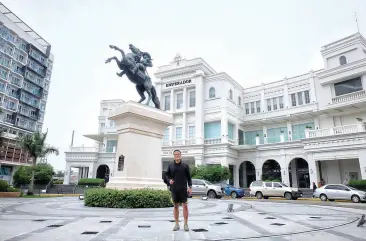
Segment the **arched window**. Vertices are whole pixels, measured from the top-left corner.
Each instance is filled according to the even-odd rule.
[[[233,94],[231,88],[229,91],[229,97],[231,101],[233,98]]]
[[[238,105],[241,106],[241,97],[239,95],[238,100]]]
[[[213,87],[212,86],[209,90],[209,98],[215,98],[215,88]]]
[[[341,56],[339,59],[340,65],[342,65],[347,64],[347,60],[345,56]]]

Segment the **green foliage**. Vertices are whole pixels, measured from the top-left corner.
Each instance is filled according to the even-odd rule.
[[[83,178],[78,181],[78,186],[100,186],[104,187],[105,185],[105,181],[104,179],[96,178]]]
[[[352,187],[357,189],[366,191],[366,180],[351,180],[348,185]]]
[[[266,179],[268,180],[264,180],[264,182],[281,182],[281,180],[279,179]]]
[[[63,180],[55,180],[54,179],[53,184],[63,184]]]
[[[51,180],[53,176],[53,166],[47,163],[39,163],[34,167],[35,175],[35,183],[38,184],[48,184]]]
[[[173,205],[171,199],[170,193],[166,190],[143,189],[133,190],[119,190],[103,188],[97,189],[88,189],[85,193],[85,198],[84,200],[85,206],[96,207],[121,208],[159,208],[172,207]]]
[[[13,177],[13,182],[14,186],[19,187],[22,185],[26,185],[30,183],[31,179],[32,168],[28,166],[22,166],[16,170]]]
[[[9,183],[3,180],[0,180],[0,192],[19,192],[19,190],[10,186],[11,185],[7,184]]]
[[[220,182],[224,180],[228,180],[231,176],[230,169],[226,167],[224,167],[220,165],[201,165],[197,167],[191,167],[191,174],[192,178],[201,179],[202,179],[215,183]]]

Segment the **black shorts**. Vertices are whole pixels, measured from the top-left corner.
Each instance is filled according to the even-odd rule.
[[[187,203],[188,198],[188,194],[187,189],[183,190],[171,190],[172,197],[173,203]]]

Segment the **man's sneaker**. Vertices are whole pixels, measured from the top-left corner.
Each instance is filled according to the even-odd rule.
[[[184,231],[189,231],[189,227],[188,224],[184,224]]]
[[[180,228],[179,224],[175,224],[174,229],[173,227],[173,231],[178,231]]]

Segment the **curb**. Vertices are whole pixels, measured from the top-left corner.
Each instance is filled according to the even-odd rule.
[[[288,200],[284,198],[280,198],[274,197],[266,200],[273,200],[296,201],[307,201],[320,202],[324,202],[317,198],[299,198],[296,200]],[[242,201],[250,201],[259,200],[255,197],[245,197],[237,199],[232,199],[232,198],[228,196],[225,196],[221,198],[221,200],[225,200]],[[336,200],[333,202],[339,202],[352,203],[352,201],[350,200]],[[191,198],[194,199],[201,199],[201,197],[199,196],[195,196]]]

